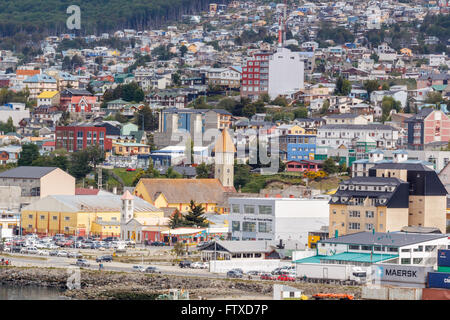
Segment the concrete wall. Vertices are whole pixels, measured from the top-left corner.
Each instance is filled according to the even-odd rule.
[[[4,209],[13,211],[16,210],[18,211],[20,208],[20,204],[21,188],[18,186],[0,186],[0,209]]]
[[[393,287],[362,287],[362,299],[371,300],[422,300],[422,288],[415,288]]]
[[[29,110],[18,111],[12,110],[14,111],[6,110],[0,110],[0,121],[6,123],[10,116],[12,118],[14,126],[18,126],[20,121],[25,118],[30,118],[30,114]]]

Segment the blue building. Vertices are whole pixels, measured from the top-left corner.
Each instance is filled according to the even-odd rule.
[[[279,139],[281,155],[285,155],[287,161],[298,160],[314,160],[315,155],[316,151],[316,135],[310,135],[302,134],[300,135],[285,135],[280,137]]]

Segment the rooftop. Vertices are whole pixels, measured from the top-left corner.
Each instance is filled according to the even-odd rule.
[[[41,178],[53,171],[59,168],[55,167],[46,167],[24,166],[20,166],[22,167],[17,167],[0,173],[0,178],[21,178],[36,179]]]

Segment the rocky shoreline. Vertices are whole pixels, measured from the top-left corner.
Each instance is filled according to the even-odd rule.
[[[24,286],[31,285],[57,288],[61,290],[63,296],[73,299],[82,300],[130,300],[153,300],[160,294],[168,293],[168,289],[182,289],[189,292],[190,299],[212,299],[225,296],[231,299],[243,296],[271,299],[273,284],[245,280],[200,278],[185,276],[177,276],[101,271],[81,269],[80,289],[67,290],[67,281],[70,276],[66,269],[29,267],[0,267],[0,284],[5,284],[17,286]],[[288,285],[301,288],[307,296],[320,292],[348,293],[354,294],[356,299],[360,297],[361,289],[357,287],[339,287],[328,285],[292,283]]]

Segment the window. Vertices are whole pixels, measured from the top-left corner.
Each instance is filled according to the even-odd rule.
[[[259,222],[258,225],[258,231],[261,232],[268,233],[272,231],[271,228],[271,223],[267,222]]]
[[[374,211],[366,211],[366,218],[374,218]]]
[[[259,214],[272,214],[272,206],[266,205],[259,205]]]
[[[398,248],[390,247],[389,247],[387,251],[390,252],[398,252]]]
[[[373,228],[373,224],[366,224],[366,229],[367,231],[371,231]]]
[[[411,252],[411,249],[401,249],[401,252]]]
[[[360,217],[360,212],[358,211],[349,211],[349,216],[352,217]]]
[[[232,212],[235,213],[240,213],[240,208],[239,204],[232,204]]]
[[[232,231],[240,231],[240,222],[238,221],[233,221],[232,224]]]
[[[360,248],[360,246],[358,245],[349,245],[349,249],[352,250],[359,250]]]
[[[355,223],[351,222],[350,224],[349,222],[349,229],[352,230],[359,230],[360,228],[360,223]]]
[[[55,222],[58,218],[57,216],[53,216],[52,218]]]
[[[254,214],[255,212],[255,206],[253,205],[244,205],[244,213],[249,214]]]
[[[65,219],[65,221],[69,221],[70,219],[71,218],[67,216],[63,219]]]
[[[69,232],[69,227],[64,227],[64,231],[67,232]]]
[[[256,232],[256,223],[254,222],[243,222],[243,230],[241,231],[248,232]]]
[[[413,264],[421,264],[423,260],[422,258],[413,258]]]
[[[366,251],[371,251],[372,249],[372,247],[371,246],[367,246],[363,245],[362,247],[361,245],[361,250]]]
[[[40,218],[40,220],[45,220],[45,216],[43,215],[41,215]]]
[[[423,252],[423,246],[418,246],[418,247],[413,249],[413,252]]]
[[[411,264],[411,259],[409,258],[402,258],[401,260],[401,264]]]
[[[28,215],[28,218],[31,219],[33,218],[33,215]]]

